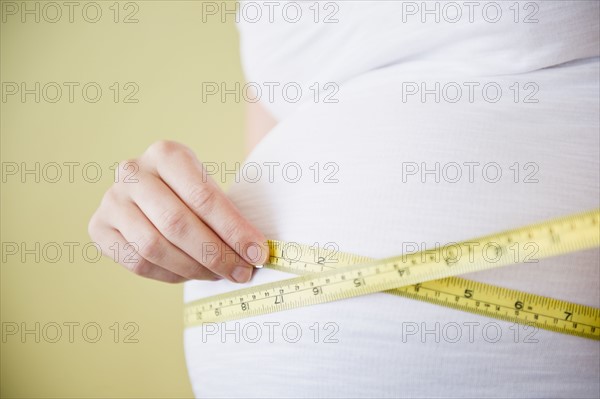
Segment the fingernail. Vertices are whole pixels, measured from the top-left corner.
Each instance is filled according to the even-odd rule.
[[[244,283],[249,281],[251,277],[252,273],[252,269],[249,268],[244,266],[238,266],[232,271],[231,276],[236,282],[240,283]]]
[[[256,243],[253,243],[248,246],[246,250],[247,261],[258,268],[261,268],[266,260],[268,256],[268,249],[263,248],[263,247]]]

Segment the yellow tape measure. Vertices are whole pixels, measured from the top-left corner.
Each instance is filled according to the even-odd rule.
[[[378,260],[299,244],[270,241],[270,262],[266,267],[302,275],[294,278],[251,287],[191,302],[184,308],[184,321],[187,326],[238,319],[384,291],[388,293],[425,301],[483,315],[524,324],[532,324],[540,328],[600,340],[600,309],[467,280],[454,276],[568,253],[600,246],[600,209],[476,239],[447,245],[430,250]]]

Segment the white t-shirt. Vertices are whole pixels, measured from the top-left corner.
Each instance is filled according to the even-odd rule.
[[[260,99],[280,121],[251,154],[229,194],[244,215],[269,238],[325,246],[328,242],[342,250],[376,258],[397,255],[413,244],[424,247],[464,240],[600,206],[598,2],[497,2],[502,18],[492,23],[496,5],[487,6],[485,18],[480,14],[487,2],[477,2],[472,23],[467,16],[453,23],[450,6],[439,2],[439,23],[435,21],[435,2],[427,2],[433,12],[421,23],[423,2],[348,2],[300,4],[305,19],[292,23],[274,13],[275,21],[240,22],[242,58],[249,82],[297,83],[304,95],[296,102],[290,101],[292,95]],[[600,342],[532,328],[382,293],[209,326],[190,328],[185,331],[185,350],[191,382],[197,397],[598,397],[600,393]],[[472,274],[465,278],[600,307],[600,251],[588,251]],[[191,281],[185,285],[185,302],[241,288],[233,283]],[[250,285],[287,278],[287,274],[265,269],[257,271]],[[315,23],[314,10],[318,5],[320,21],[328,14],[338,18],[335,24]],[[466,14],[466,2],[454,2]],[[524,23],[525,17],[537,19],[538,23]],[[257,165],[263,176],[256,180]]]

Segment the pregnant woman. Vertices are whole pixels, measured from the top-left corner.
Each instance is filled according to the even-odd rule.
[[[398,255],[410,247],[431,248],[598,207],[600,194],[599,85],[599,3],[594,1],[488,2],[352,2],[293,3],[303,17],[293,22],[275,8],[274,19],[251,20],[240,11],[241,53],[247,79],[256,87],[300,87],[303,96],[254,94],[261,99],[248,105],[248,142],[251,151],[245,162],[253,167],[252,178],[241,178],[225,195],[209,177],[209,171],[184,145],[168,142],[155,143],[136,161],[140,166],[140,184],[116,184],[107,193],[90,223],[90,235],[106,250],[114,242],[139,244],[138,264],[123,263],[139,275],[169,282],[185,282],[185,302],[291,276],[279,271],[253,268],[266,261],[266,249],[248,244],[273,239],[316,245],[376,258]],[[381,293],[213,325],[185,329],[185,350],[191,383],[197,397],[598,397],[600,389],[600,344],[595,341],[497,320],[423,302]],[[466,278],[600,308],[600,257],[597,249],[471,274]]]

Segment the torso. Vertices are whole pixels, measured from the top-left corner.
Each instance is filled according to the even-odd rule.
[[[283,122],[262,141],[246,162],[298,163],[307,177],[290,184],[277,172],[275,183],[241,181],[233,186],[229,194],[241,211],[270,238],[313,244],[337,243],[340,250],[378,258],[402,253],[402,243],[424,243],[427,247],[479,236],[597,207],[599,195],[599,147],[597,111],[598,61],[587,62],[517,78],[493,79],[505,88],[516,82],[536,81],[540,87],[537,104],[515,104],[511,97],[496,103],[403,103],[398,95],[403,80],[393,68],[372,73],[345,85],[339,104],[308,104]],[[234,342],[234,335],[203,337],[201,328],[188,329],[185,336],[188,365],[196,394],[202,397],[225,396],[389,397],[442,396],[472,397],[499,396],[593,396],[599,391],[599,343],[543,330],[536,332],[505,322],[385,294],[378,294],[226,323],[230,330],[261,324],[264,336],[258,343]],[[599,253],[595,250],[525,265],[517,265],[467,276],[472,279],[598,307]],[[478,162],[482,165],[494,162],[502,167],[503,178],[497,183],[486,182],[478,168],[471,184],[465,174],[459,183],[435,182],[431,174],[423,184],[418,176],[402,176],[402,162],[435,164]],[[187,282],[186,301],[239,288],[228,282]],[[298,343],[289,343],[278,333],[270,344],[265,323],[299,323],[304,337]],[[324,168],[317,184],[309,166],[331,162],[338,164],[337,183],[324,183]],[[259,270],[251,284],[280,279],[287,275],[269,270]],[[461,326],[462,338],[455,344],[444,338],[444,329],[455,324]],[[531,170],[522,167],[529,162],[537,164],[536,183],[523,182]],[[323,343],[324,336],[336,328],[338,343]],[[522,171],[517,183],[510,167],[518,162]],[[313,343],[315,323],[320,323],[320,343]],[[407,334],[415,325],[420,329],[416,335]],[[423,329],[439,332],[422,335]],[[473,326],[473,338],[469,337],[469,325]],[[494,343],[498,328],[502,336]]]
[[[242,30],[242,53],[249,79],[257,81],[339,82],[338,103],[265,104],[280,122],[249,155],[246,163],[280,162],[272,184],[266,177],[255,183],[242,179],[228,193],[243,214],[269,238],[319,245],[334,243],[343,251],[378,258],[401,254],[404,242],[428,246],[468,239],[598,207],[600,193],[599,81],[597,4],[540,2],[539,24],[454,25],[437,24],[429,29],[418,24],[401,24],[394,16],[401,2],[381,2],[361,9],[362,2],[345,2],[336,26],[245,26]],[[200,326],[185,330],[185,352],[195,395],[208,397],[597,397],[600,387],[599,342],[542,330],[534,331],[505,322],[405,298],[377,294],[225,323],[217,334],[207,336]],[[516,265],[466,276],[470,279],[599,307],[600,256],[597,249],[522,265]],[[402,99],[406,83],[426,80],[444,82],[480,82],[476,100],[470,103],[466,94],[460,102]],[[463,177],[455,184],[442,177],[437,184],[433,175],[403,175],[403,162],[429,167],[462,164]],[[228,282],[186,282],[185,302],[241,287]],[[500,102],[483,101],[480,87],[492,81],[504,89]],[[297,184],[285,180],[281,173],[284,164],[298,162],[304,175]],[[289,277],[283,273],[264,269],[258,271],[250,285]],[[496,184],[491,170],[483,177],[483,164],[497,163],[504,174]],[[537,84],[536,103],[524,103],[525,96],[533,92],[527,83]],[[456,343],[446,335],[458,324],[462,335]],[[465,163],[479,162],[471,183]],[[301,327],[302,339],[292,344],[296,324]],[[222,335],[223,328],[234,332],[237,326],[241,335],[237,344],[234,333]],[[518,82],[520,98],[515,103],[513,83]],[[252,344],[257,324],[263,338]],[[315,184],[314,170],[316,161],[321,172]],[[272,343],[267,322],[275,329]],[[282,336],[283,326],[293,327]],[[325,184],[327,177],[340,181]]]

